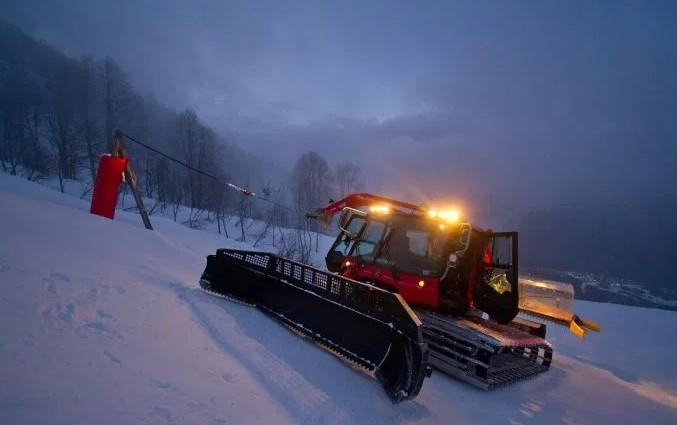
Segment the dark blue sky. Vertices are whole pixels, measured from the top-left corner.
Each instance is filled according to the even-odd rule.
[[[447,197],[488,208],[620,203],[639,197],[677,193],[677,2],[569,1],[322,2],[114,1],[5,1],[1,16],[73,55],[112,56],[127,70],[136,86],[171,107],[192,107],[212,126],[223,131],[244,148],[276,159],[287,168],[302,150],[312,148],[330,158],[354,160],[364,168],[369,189],[416,199]]]

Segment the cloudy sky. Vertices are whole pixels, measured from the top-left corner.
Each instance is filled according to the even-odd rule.
[[[677,181],[677,2],[625,1],[434,1],[236,2],[214,1],[5,1],[0,16],[73,55],[112,56],[126,70],[139,90],[174,108],[193,107],[207,123],[225,133],[244,148],[278,161],[282,167],[289,167],[302,150],[315,149],[333,161],[350,159],[363,166],[369,189],[416,200],[447,198],[474,208],[544,207],[585,204],[619,204],[640,196],[676,195]]]

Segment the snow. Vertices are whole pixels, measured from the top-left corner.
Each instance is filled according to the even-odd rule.
[[[156,231],[145,231],[137,214],[118,211],[114,221],[88,214],[89,202],[19,178],[0,173],[0,424],[182,424],[325,423],[329,424],[464,423],[518,424],[677,423],[676,312],[585,302],[577,304],[582,317],[601,322],[603,332],[580,341],[562,329],[548,328],[556,352],[551,371],[516,385],[486,394],[438,373],[427,379],[418,398],[393,406],[374,378],[288,331],[254,309],[200,292],[197,283],[207,256],[219,247],[250,247],[212,232],[193,230],[162,217],[152,217]]]

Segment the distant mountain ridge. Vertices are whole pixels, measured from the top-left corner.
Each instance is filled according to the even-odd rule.
[[[624,204],[561,208],[533,212],[522,215],[511,224],[520,232],[520,257],[522,266],[539,269],[566,270],[589,273],[617,281],[630,281],[638,283],[655,293],[677,291],[677,282],[673,281],[677,242],[677,196],[664,195],[652,197],[648,196]]]

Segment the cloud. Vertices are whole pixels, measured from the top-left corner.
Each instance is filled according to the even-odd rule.
[[[216,2],[89,1],[46,4],[41,2],[8,0],[4,11],[9,19],[72,54],[111,55],[126,69],[137,86],[171,107],[193,107],[207,122],[244,148],[273,158],[287,168],[303,150],[313,149],[335,161],[350,159],[361,165],[371,190],[413,198],[445,197],[463,200],[478,209],[529,208],[566,204],[619,202],[643,194],[676,192],[677,116],[677,7],[674,2],[609,3],[569,2],[559,4],[450,2],[292,2],[254,1],[237,4]]]

